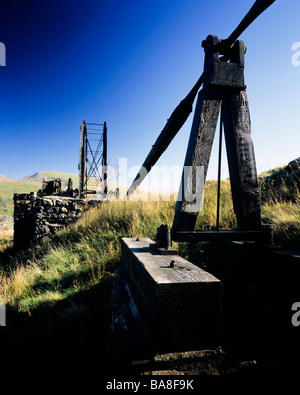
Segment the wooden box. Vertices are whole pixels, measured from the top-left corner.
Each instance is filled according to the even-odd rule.
[[[121,270],[125,279],[128,284],[140,314],[150,334],[153,343],[158,351],[179,351],[206,348],[213,348],[220,345],[222,282],[212,275],[177,255],[160,255],[151,248],[152,240],[147,238],[136,239],[130,238],[122,238],[122,247]]]

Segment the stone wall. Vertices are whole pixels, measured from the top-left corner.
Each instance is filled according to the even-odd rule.
[[[19,249],[30,246],[32,243],[36,245],[42,244],[45,238],[53,234],[58,230],[67,225],[78,220],[82,215],[90,206],[95,204],[95,201],[89,201],[85,199],[81,199],[58,196],[47,196],[37,197],[34,192],[29,194],[14,194],[14,246]]]

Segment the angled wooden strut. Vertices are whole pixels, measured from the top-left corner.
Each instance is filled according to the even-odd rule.
[[[193,103],[198,92],[204,81],[204,74],[203,72],[189,93],[179,104],[172,113],[165,126],[158,137],[131,185],[126,194],[130,196],[142,182],[161,156],[185,122],[192,111]],[[227,52],[227,49],[230,49],[239,36],[247,29],[250,24],[270,6],[277,0],[256,0],[251,8],[234,31],[230,35],[227,39],[218,41],[218,43],[214,47],[215,52]],[[212,39],[210,42],[205,42],[209,45],[212,45]],[[226,61],[229,59],[225,54]]]
[[[85,121],[83,119],[81,126],[80,145],[79,162],[78,166],[79,174],[79,197],[81,198],[85,197],[85,192],[87,188],[87,182],[86,184],[87,176],[86,178],[87,172],[87,165],[86,161],[87,149],[87,130]]]
[[[210,156],[219,114],[221,109],[225,138],[234,209],[237,217],[238,229],[242,231],[261,231],[261,220],[260,199],[251,129],[250,115],[246,89],[244,82],[244,56],[247,48],[243,41],[236,41],[222,59],[216,51],[216,45],[221,41],[215,36],[208,36],[204,42],[205,50],[204,81],[203,89],[199,92],[187,150],[172,230],[173,235],[180,231],[194,231],[201,204]]]

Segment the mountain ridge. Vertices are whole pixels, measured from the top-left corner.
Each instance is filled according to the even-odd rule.
[[[56,178],[60,178],[62,181],[62,186],[66,186],[69,178],[72,178],[74,187],[78,187],[79,180],[79,176],[75,174],[56,171],[52,170],[53,171],[39,171],[35,173],[18,179],[18,181],[23,182],[34,182],[39,183],[41,184],[44,178],[47,182]]]

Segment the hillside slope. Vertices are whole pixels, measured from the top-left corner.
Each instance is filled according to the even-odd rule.
[[[44,178],[47,181],[57,178],[61,179],[63,187],[67,186],[68,180],[70,178],[72,178],[74,188],[78,188],[79,180],[79,176],[74,174],[69,173],[65,173],[57,171],[45,171],[41,172],[37,172],[32,175],[29,175],[18,179],[18,182],[26,182],[37,183],[41,185]]]
[[[62,181],[62,188],[65,189],[67,185],[69,177],[73,179],[73,189],[78,188],[79,180],[78,175],[67,173],[60,172],[56,171],[47,171],[43,172],[38,172],[34,174],[23,177],[19,179],[12,179],[0,174],[0,215],[5,215],[12,216],[14,207],[13,201],[13,197],[14,193],[25,193],[36,192],[41,188],[43,179],[48,180],[46,181],[52,180],[55,178],[60,178]]]
[[[0,175],[0,182],[3,181],[9,182],[13,182],[17,180],[15,180],[10,178],[4,175]]]
[[[0,253],[2,272],[0,278],[0,301],[6,304],[10,319],[1,351],[12,359],[4,364],[5,370],[16,369],[15,359],[24,374],[25,368],[34,373],[39,369],[52,375],[54,369],[65,372],[67,367],[78,375],[84,369],[90,373],[94,369],[99,370],[99,363],[94,364],[94,356],[98,355],[109,373],[117,361],[108,362],[107,341],[111,325],[111,309],[110,300],[115,270],[120,260],[120,238],[125,237],[155,237],[158,225],[165,224],[172,226],[175,202],[160,201],[142,202],[121,201],[106,202],[99,207],[90,209],[78,222],[56,233],[43,247],[25,251],[14,255],[11,247]],[[230,283],[224,294],[227,298],[229,289],[233,296],[225,301],[224,305],[233,309],[229,317],[237,316],[237,320],[247,317],[247,321],[229,327],[237,343],[249,343],[249,335],[253,328],[266,335],[263,339],[270,337],[270,332],[276,339],[276,358],[278,354],[278,339],[286,338],[273,330],[279,327],[272,322],[280,310],[283,295],[287,293],[292,276],[296,283],[298,276],[287,275],[287,281],[282,281],[283,266],[280,266],[274,278],[275,268],[272,262],[266,261],[264,277],[260,260],[250,260],[254,275],[249,276],[249,282],[231,281],[232,267],[239,273],[247,266],[244,261],[226,267],[222,256],[222,264]],[[263,222],[274,225],[275,241],[300,246],[300,205],[291,200],[278,202],[275,198],[262,204]],[[216,224],[216,181],[209,181],[206,186],[204,208],[200,213],[197,225],[198,229],[209,229]],[[208,270],[209,260],[205,243],[173,243],[180,256]],[[278,170],[259,179],[264,190],[264,199],[267,199],[267,185],[286,185],[291,178],[293,184],[299,182],[297,160],[284,171]],[[236,224],[230,196],[230,183],[226,179],[221,186],[221,229],[227,229]],[[255,355],[251,349],[254,363],[249,366],[256,368],[259,363],[269,375],[270,371],[264,354]],[[272,353],[271,366],[276,374],[280,365]],[[261,321],[262,316],[272,327],[272,331],[260,329],[266,327]],[[270,290],[276,291],[277,299],[273,300]],[[232,327],[243,328],[242,332],[232,331]],[[252,317],[257,317],[260,322],[253,324]],[[261,297],[262,293],[267,296],[263,303]],[[256,286],[259,279],[263,287]],[[236,301],[240,305],[241,309],[236,309]],[[83,349],[83,358],[78,352]],[[34,359],[28,363],[30,355]],[[224,373],[233,371],[232,367]],[[247,335],[243,332],[248,328]],[[248,352],[244,358],[249,358]],[[44,358],[41,364],[41,354]],[[263,361],[258,360],[263,355]]]
[[[259,177],[261,188],[261,196],[262,202],[277,201],[290,201],[295,202],[299,199],[300,183],[300,157],[280,168],[277,168],[261,174]]]
[[[261,192],[262,203],[273,201],[290,201],[294,202],[299,199],[300,183],[300,157],[288,163],[286,166],[276,168],[260,174],[259,177]],[[0,175],[0,215],[13,215],[13,193],[26,193],[38,191],[41,188],[43,179],[48,181],[59,177],[62,181],[62,188],[67,188],[68,178],[72,178],[73,184],[73,189],[78,188],[79,184],[79,176],[75,174],[59,172],[60,171],[42,171],[17,179],[12,179],[4,175]],[[123,195],[127,192],[125,187],[120,189],[120,194]],[[142,193],[133,195],[133,197],[142,198]],[[116,187],[112,185],[113,190]]]
[[[26,193],[35,192],[39,190],[41,186],[37,183],[29,182],[21,182],[14,180],[9,179],[9,180],[0,179],[0,215],[5,215],[12,216],[14,208],[13,197],[14,193]]]

